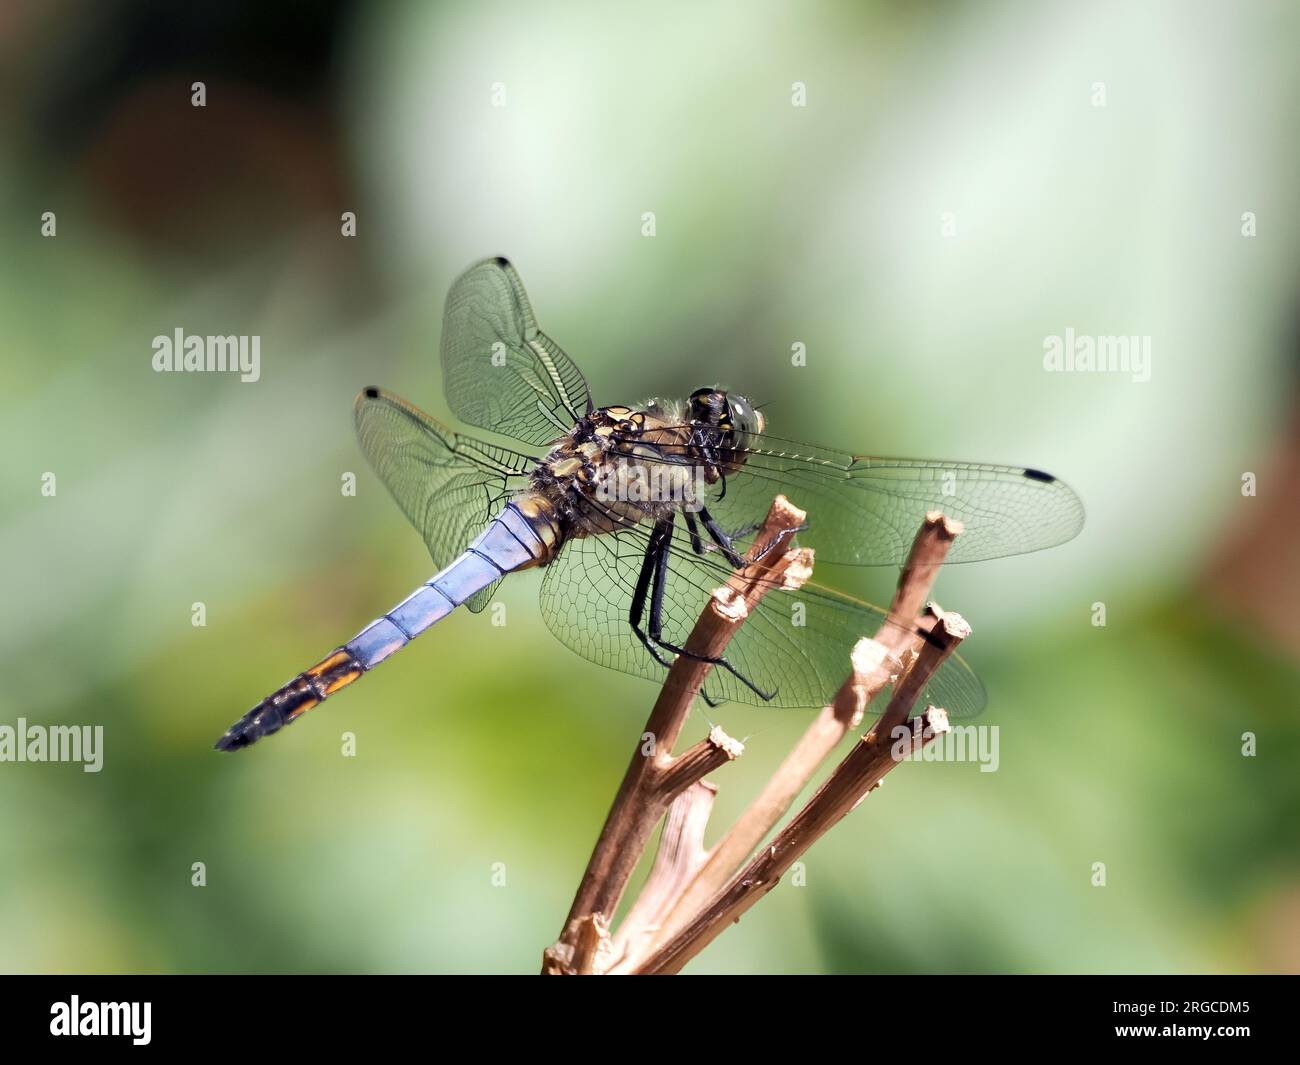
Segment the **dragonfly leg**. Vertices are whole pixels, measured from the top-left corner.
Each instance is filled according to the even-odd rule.
[[[717,548],[703,544],[693,514],[689,511],[683,510],[693,550],[696,554],[703,555]],[[745,537],[757,531],[760,527],[760,523],[752,523],[741,528],[729,535],[723,534],[733,545],[735,540]],[[748,560],[740,558],[741,562],[754,562],[761,561],[771,550],[777,541],[772,541]],[[807,529],[809,525],[805,523],[792,530],[796,533]]]
[[[764,691],[748,678],[723,656],[714,657],[695,653],[657,637],[654,631],[654,622],[652,617],[650,638],[656,642],[663,649],[688,658],[723,668],[732,675],[764,701],[769,701],[775,697],[776,691]],[[710,706],[720,705],[711,701],[705,696]]]
[[[704,555],[708,549],[703,543],[698,530],[693,514],[687,510],[683,511],[693,551],[700,556]]]
[[[665,523],[657,524],[651,534],[635,588],[629,612],[629,623],[642,644],[657,662],[667,669],[672,662],[661,654],[653,641],[641,627],[641,623],[652,577],[654,578],[658,605],[662,606],[661,541],[671,543],[671,521],[668,521],[666,537],[661,530]],[[654,616],[654,607],[652,607],[652,620]]]
[[[781,543],[782,539],[778,537],[771,540],[748,560],[750,564],[760,561],[768,555],[774,547]],[[791,529],[792,535],[806,530],[810,526],[805,522]],[[737,537],[745,535],[749,532],[756,531],[759,526],[751,526],[746,530],[736,533]]]
[[[733,567],[739,568],[745,564],[745,560],[736,552],[732,544],[732,538],[725,533],[710,514],[706,508],[700,508],[699,512],[700,518],[709,534]]]
[[[751,681],[722,656],[715,657],[698,654],[664,640],[662,633],[662,608],[672,537],[672,517],[657,524],[651,536],[647,555],[656,554],[650,607],[649,630],[649,640],[664,650],[698,661],[707,662],[728,671],[763,700],[767,701],[775,697],[775,692],[765,692]],[[645,597],[643,592],[640,598],[643,607]],[[636,620],[639,625],[640,615],[638,610]],[[643,584],[639,578],[638,588]]]

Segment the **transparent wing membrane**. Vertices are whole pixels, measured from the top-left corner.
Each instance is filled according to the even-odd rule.
[[[782,493],[808,514],[809,529],[800,535],[799,544],[815,548],[819,561],[852,565],[881,565],[902,563],[927,511],[937,510],[964,523],[966,531],[958,538],[948,559],[952,562],[984,560],[1044,549],[1070,540],[1081,530],[1085,514],[1077,495],[1060,480],[1034,469],[986,464],[859,456],[771,436],[741,434],[724,481],[711,487],[705,505],[724,528],[746,528],[762,520],[774,495]],[[680,462],[687,449],[661,447],[662,461]],[[643,448],[638,457],[654,462]]]
[[[874,605],[809,583],[797,591],[772,587],[733,638],[725,654],[732,666],[774,697],[767,702],[728,671],[714,667],[704,687],[712,699],[775,707],[810,707],[828,703],[850,671],[850,652],[861,637],[874,635],[887,619],[887,613]],[[664,669],[646,649],[629,625],[629,611],[650,539],[650,527],[638,526],[617,533],[572,540],[557,560],[546,567],[541,592],[542,613],[549,628],[567,647],[598,664],[656,681],[663,679]],[[662,604],[663,640],[683,646],[714,589],[725,583],[732,570],[719,553],[696,554],[680,518],[675,522]],[[954,716],[972,716],[982,709],[986,700],[982,685],[963,660],[954,656],[944,664],[917,706],[941,705]]]
[[[591,407],[589,392],[581,372],[565,352],[538,327],[519,275],[508,261],[502,258],[481,261],[459,277],[449,293],[444,314],[441,352],[446,397],[451,410],[464,422],[538,446],[564,436]]]
[[[424,540],[437,567],[441,569],[455,560],[503,507],[536,460],[531,457],[453,432],[414,406],[384,390],[372,388],[362,392],[355,402],[355,417],[358,439],[367,460]],[[496,583],[475,594],[465,605],[477,612],[492,599]]]

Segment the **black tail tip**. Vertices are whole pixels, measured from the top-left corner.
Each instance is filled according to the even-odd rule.
[[[264,736],[270,735],[278,731],[287,723],[286,718],[280,707],[273,701],[275,697],[269,697],[229,727],[225,734],[216,741],[213,748],[219,751],[234,751],[248,747]]]
[[[253,741],[239,729],[232,728],[216,741],[214,749],[220,751],[232,751],[241,749],[250,745]]]
[[[258,713],[260,706],[229,727],[225,734],[218,739],[214,745],[214,749],[220,751],[235,751],[248,747],[270,731],[275,731],[275,729],[268,729]]]

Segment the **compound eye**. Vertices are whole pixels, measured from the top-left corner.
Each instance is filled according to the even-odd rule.
[[[732,392],[728,397],[729,415],[735,426],[743,432],[763,432],[763,416],[746,397]]]
[[[716,406],[716,390],[703,388],[695,391],[691,396],[689,402],[689,408],[693,421],[712,422],[715,416]]]

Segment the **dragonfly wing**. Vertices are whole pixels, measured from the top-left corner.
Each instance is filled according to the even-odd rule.
[[[419,530],[439,570],[452,562],[508,501],[536,460],[528,456],[451,431],[415,406],[382,389],[368,388],[357,397],[355,408],[357,436],[367,460],[413,525]],[[466,606],[476,613],[492,599],[495,583],[468,599]]]
[[[544,445],[569,432],[575,423],[592,408],[588,387],[580,371],[566,353],[539,328],[517,271],[505,258],[484,260],[463,273],[451,287],[444,312],[441,353],[446,397],[451,410],[463,421],[535,445]]]
[[[808,514],[809,527],[797,542],[815,549],[819,562],[855,565],[902,564],[927,512],[937,510],[966,525],[948,557],[951,563],[984,560],[1049,548],[1070,540],[1081,530],[1084,520],[1083,505],[1071,488],[1052,475],[1030,468],[972,463],[858,456],[765,435],[746,435],[736,457],[745,459],[707,492],[706,506],[727,532],[753,527],[762,520],[775,494],[782,493]],[[681,461],[682,455],[661,446],[665,461]],[[654,454],[644,448],[638,455]]]
[[[776,694],[766,702],[726,670],[712,669],[705,687],[710,697],[762,706],[807,707],[828,703],[850,671],[850,652],[860,638],[874,635],[886,619],[886,613],[873,605],[812,584],[798,590],[771,589],[734,636],[725,654],[729,662],[759,688]],[[614,533],[572,540],[545,570],[540,605],[547,625],[566,646],[598,664],[658,682],[665,674],[629,626],[628,614],[647,545],[649,529],[638,527]],[[675,528],[663,603],[663,639],[682,647],[714,589],[725,583],[730,571],[716,554],[701,556],[694,552],[679,520]],[[972,716],[986,704],[983,686],[964,661],[954,655],[941,667],[919,705],[942,705],[952,716]],[[641,626],[649,628],[648,604]]]

